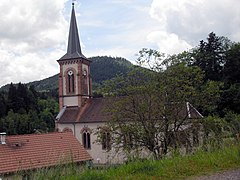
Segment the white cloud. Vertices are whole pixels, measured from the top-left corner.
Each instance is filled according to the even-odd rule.
[[[64,19],[64,15],[63,13],[65,0],[20,0],[22,1],[15,0],[9,1],[5,0],[1,0],[0,5],[0,65],[0,76],[2,77],[0,80],[0,86],[12,82],[27,82],[37,80],[48,77],[57,73],[58,71],[58,65],[56,61],[58,59],[64,54],[63,47],[64,49],[68,30],[68,22]]]
[[[160,53],[161,52],[171,54],[175,54],[191,48],[193,47],[186,42],[186,41],[179,39],[179,38],[176,34],[170,33],[168,33],[164,31],[153,31],[155,32],[151,32],[148,36],[148,41],[152,43],[156,43],[158,45]]]
[[[239,12],[240,1],[232,0],[173,0],[153,0],[152,3],[150,13],[151,17],[159,21],[159,29],[167,32],[172,34],[173,33],[180,37],[192,45],[196,45],[201,39],[205,39],[208,33],[214,31],[217,35],[221,36],[221,35],[229,37],[239,41],[240,37],[238,32],[240,27],[240,10]]]
[[[0,25],[1,23],[0,32],[0,36],[2,44],[5,48],[8,45],[13,47],[17,43],[26,43],[29,47],[24,46],[26,45],[21,45],[17,48],[24,48],[22,49],[16,49],[16,51],[23,50],[23,52],[36,51],[46,48],[50,47],[54,43],[58,44],[63,41],[66,33],[67,27],[67,23],[63,16],[62,12],[64,5],[64,0],[40,0],[42,1],[22,0],[20,1],[14,0],[10,2],[6,0],[2,0],[0,4]]]
[[[57,73],[58,73],[58,65],[56,61],[58,58],[59,60],[59,54],[63,54],[62,50],[61,52],[56,51],[49,54],[43,55],[35,53],[28,53],[24,55],[20,56],[16,56],[12,54],[10,54],[4,50],[0,51],[2,59],[1,57],[0,62],[2,64],[0,72],[0,76],[5,78],[1,78],[1,84],[3,85],[12,82],[16,83],[21,82],[25,83],[28,82],[41,79],[46,78]]]

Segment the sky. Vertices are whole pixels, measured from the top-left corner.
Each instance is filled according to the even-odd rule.
[[[102,56],[102,55],[123,57],[133,62],[137,59],[137,53],[143,48],[150,48],[158,50],[163,53],[170,54],[179,53],[197,46],[200,40],[205,40],[210,32],[215,32],[217,36],[227,36],[231,41],[240,42],[240,0],[100,0],[75,0],[75,9],[83,54],[87,57]],[[62,57],[66,52],[67,43],[72,0],[0,0],[0,87],[11,82],[16,83],[20,82],[25,83],[46,78],[59,73],[59,66],[56,60]]]

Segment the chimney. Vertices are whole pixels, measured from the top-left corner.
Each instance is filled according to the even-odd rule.
[[[1,134],[0,132],[0,144],[6,144],[6,132],[2,132]]]

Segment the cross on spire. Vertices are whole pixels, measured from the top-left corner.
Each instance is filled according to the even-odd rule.
[[[72,6],[74,6],[74,2],[77,0],[72,0]]]

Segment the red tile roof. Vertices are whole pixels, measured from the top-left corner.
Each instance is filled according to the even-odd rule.
[[[64,164],[70,162],[80,162],[87,161],[92,159],[91,157],[84,148],[73,135],[71,132],[63,132],[61,133],[57,132],[53,132],[55,133],[41,134],[19,135],[6,137],[6,144],[0,144],[0,174],[12,173],[17,171],[34,169],[39,168],[52,166],[60,164]]]

